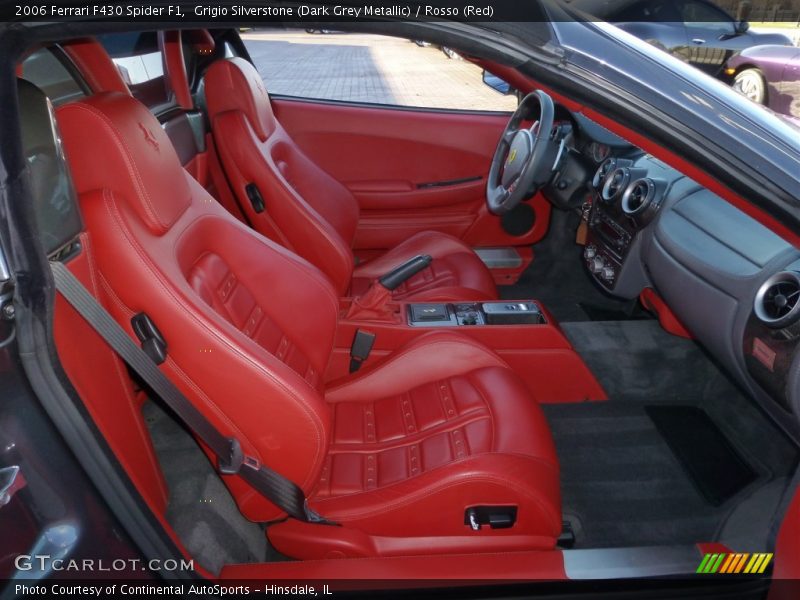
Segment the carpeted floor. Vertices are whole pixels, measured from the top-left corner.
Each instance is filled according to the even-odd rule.
[[[268,546],[263,527],[244,519],[227,489],[194,439],[174,418],[153,400],[143,406],[143,413],[169,489],[169,501],[167,518],[192,556],[209,571],[217,573],[224,564],[258,562],[264,561],[268,555]]]
[[[694,543],[700,540],[747,539],[752,548],[764,547],[769,522],[782,490],[781,484],[796,462],[797,450],[694,343],[665,333],[655,321],[567,322],[562,328],[608,393],[609,402],[544,406],[556,443],[562,471],[563,511],[577,531],[577,547],[604,547],[633,545]],[[646,412],[645,407],[666,404],[701,407],[758,475],[756,481],[716,508],[703,497]]]

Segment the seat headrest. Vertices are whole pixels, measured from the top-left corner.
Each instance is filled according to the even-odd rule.
[[[191,204],[191,193],[186,174],[169,139],[156,119],[144,105],[130,96],[117,92],[106,92],[82,101],[63,105],[56,111],[66,154],[78,193],[107,189],[122,195],[153,233],[159,235],[167,231]]]
[[[183,32],[187,41],[192,47],[195,52],[202,55],[211,55],[215,49],[216,45],[214,38],[207,29],[190,29]]]
[[[206,100],[209,116],[212,121],[216,115],[229,111],[240,111],[244,113],[256,135],[264,142],[275,131],[276,123],[268,94],[261,77],[252,64],[241,58],[237,57],[217,61],[211,65],[205,76],[205,88]]]

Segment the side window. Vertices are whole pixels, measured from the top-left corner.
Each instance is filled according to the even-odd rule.
[[[97,39],[104,47],[111,57],[134,96],[154,112],[159,112],[173,105],[174,100],[168,79],[164,75],[164,59],[158,43],[158,38],[155,32],[136,32],[131,33],[99,35]]]
[[[701,29],[718,31],[722,34],[735,34],[735,25],[729,16],[721,10],[711,5],[693,0],[685,0],[681,7],[681,17],[685,26],[690,29]]]
[[[85,96],[85,92],[79,83],[57,56],[50,49],[44,48],[35,52],[26,58],[21,65],[22,77],[39,87],[49,98],[54,105],[65,103]]]
[[[241,37],[270,94],[305,98],[408,107],[458,110],[499,111],[513,111],[517,105],[516,95],[505,93],[484,83],[482,68],[464,59],[451,49],[419,41],[368,34],[354,34],[325,30],[264,30],[243,33]]]

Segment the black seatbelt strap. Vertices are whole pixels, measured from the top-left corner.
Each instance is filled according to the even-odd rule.
[[[332,524],[309,508],[304,492],[298,485],[250,457],[244,456],[240,443],[236,438],[224,436],[180,391],[162,372],[144,350],[142,350],[71,272],[61,262],[50,262],[57,290],[68,302],[172,411],[210,448],[217,458],[219,472],[223,474],[238,474],[265,497],[292,517],[305,522]]]

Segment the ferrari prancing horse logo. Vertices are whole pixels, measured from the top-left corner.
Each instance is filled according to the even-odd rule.
[[[515,161],[517,155],[517,151],[516,149],[512,149],[507,160],[507,164],[510,165]]]
[[[143,133],[145,141],[153,147],[157,152],[159,149],[159,145],[154,135],[146,126],[139,122],[139,127]]]

